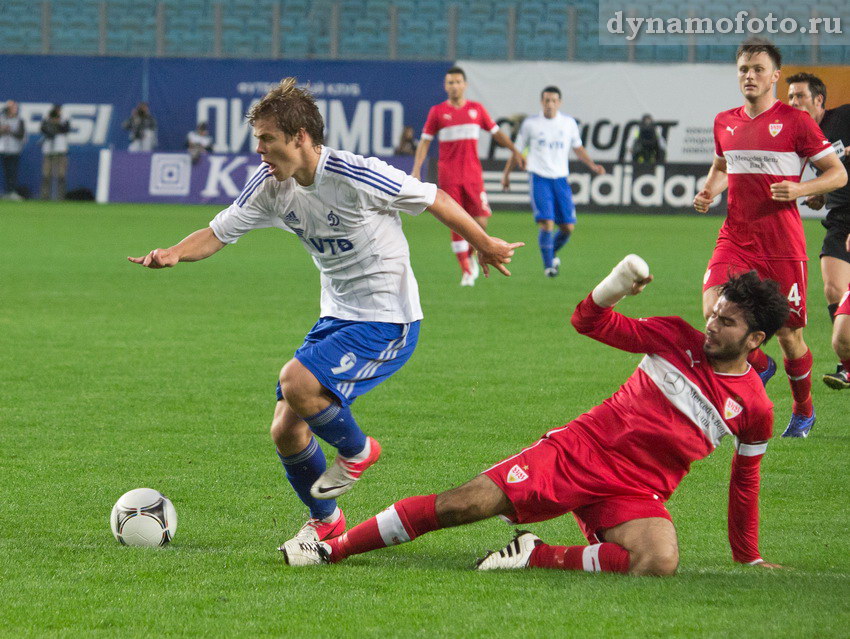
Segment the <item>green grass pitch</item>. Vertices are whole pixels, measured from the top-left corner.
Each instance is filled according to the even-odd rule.
[[[443,637],[825,637],[850,636],[850,550],[847,488],[850,453],[849,394],[827,390],[819,376],[835,365],[816,257],[823,230],[816,222],[806,222],[811,257],[809,343],[815,355],[814,397],[819,419],[809,440],[773,440],[763,465],[761,548],[766,559],[790,567],[776,572],[732,564],[725,533],[730,443],[694,467],[668,505],[678,529],[681,549],[680,574],[667,580],[536,570],[481,575],[469,569],[485,550],[504,546],[513,531],[498,519],[431,534],[410,544],[352,558],[343,564],[317,569],[289,569],[274,549],[303,523],[306,513],[287,485],[268,436],[276,375],[318,316],[318,273],[294,237],[276,230],[257,231],[205,262],[163,271],[145,271],[124,259],[174,242],[209,221],[215,208],[0,203],[0,636]],[[512,263],[512,278],[495,275],[463,290],[446,231],[430,215],[404,219],[426,316],[417,353],[397,375],[354,404],[363,429],[381,440],[386,456],[341,503],[354,525],[400,498],[449,489],[604,399],[624,381],[640,359],[577,335],[567,322],[573,307],[624,254],[635,251],[648,260],[656,279],[643,295],[625,300],[618,309],[632,316],[678,314],[699,326],[702,275],[721,219],[717,218],[582,215],[558,279],[544,279],[530,214],[496,213],[490,228],[494,235],[527,243]],[[111,536],[107,516],[119,494],[144,485],[170,496],[180,515],[175,542],[156,550],[121,547]],[[582,543],[573,518],[565,517],[530,527],[549,543]],[[776,407],[777,435],[789,420],[790,394],[781,371],[767,387]]]

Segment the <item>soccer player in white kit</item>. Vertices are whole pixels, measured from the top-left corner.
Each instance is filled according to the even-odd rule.
[[[287,78],[255,105],[248,115],[263,163],[231,206],[219,213],[209,224],[168,249],[157,249],[130,261],[154,269],[207,258],[252,229],[274,227],[296,234],[321,272],[321,316],[291,360],[281,369],[271,435],[291,486],[310,511],[310,518],[295,538],[318,541],[338,536],[345,531],[345,519],[334,498],[348,491],[381,454],[379,443],[363,433],[349,410],[352,401],[394,373],[409,359],[416,345],[422,313],[399,210],[415,216],[427,208],[441,222],[464,237],[477,251],[486,276],[491,265],[505,275],[515,249],[523,245],[491,237],[453,200],[433,184],[424,183],[380,161],[323,146],[324,123],[310,92],[296,87],[295,78]],[[313,433],[335,447],[339,452],[330,470]]]
[[[592,160],[583,146],[578,126],[574,118],[560,112],[561,94],[559,87],[547,86],[541,93],[542,112],[523,121],[514,146],[521,150],[529,149],[527,163],[532,206],[539,229],[538,240],[546,277],[555,277],[559,274],[560,259],[556,254],[569,240],[576,223],[575,207],[567,177],[569,173],[569,155],[571,148],[583,163],[596,174],[604,174],[606,169]],[[503,173],[502,186],[505,191],[510,190],[510,173],[514,165],[513,155],[507,162]],[[560,230],[555,234],[554,229],[556,222]]]

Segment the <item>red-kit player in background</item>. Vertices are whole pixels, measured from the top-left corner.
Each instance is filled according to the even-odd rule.
[[[744,106],[717,114],[714,124],[715,157],[704,187],[694,198],[694,208],[705,213],[714,199],[728,186],[728,212],[706,271],[703,288],[703,311],[708,317],[718,298],[720,285],[731,275],[753,269],[762,277],[775,280],[788,300],[791,312],[787,324],[776,333],[793,397],[792,416],[782,437],[806,437],[814,424],[815,413],[811,397],[812,355],[804,341],[802,329],[806,324],[807,259],[805,238],[796,202],[798,198],[829,192],[846,184],[847,175],[826,137],[808,114],[784,104],[775,98],[775,86],[780,76],[781,56],[778,49],[765,41],[749,41],[740,46],[736,56],[740,89],[745,99]],[[776,363],[760,349],[755,349],[749,359],[765,384],[776,371]],[[808,160],[822,172],[816,179],[800,183],[800,177]]]
[[[672,575],[678,567],[678,544],[675,530],[665,504],[693,462],[708,456],[726,435],[732,435],[735,447],[729,491],[728,534],[735,562],[776,568],[762,560],[758,547],[760,464],[772,432],[772,405],[756,372],[747,362],[747,354],[771,336],[787,320],[788,304],[774,282],[762,281],[753,271],[727,281],[702,334],[679,317],[628,318],[611,309],[622,297],[639,293],[652,279],[647,265],[639,256],[627,256],[576,308],[571,321],[579,332],[623,351],[646,353],[637,370],[613,396],[565,426],[550,431],[535,444],[493,466],[470,482],[442,494],[406,498],[329,542],[302,543],[295,539],[282,547],[287,563],[297,566],[335,563],[351,555],[409,541],[432,530],[469,523],[498,515],[516,523],[533,523],[573,512],[589,546],[549,546],[529,532],[522,532],[502,551],[490,553],[477,563],[479,569],[538,567],[595,572],[605,571],[646,575]]]
[[[478,156],[478,142],[481,129],[491,133],[498,144],[511,150],[514,157],[514,162],[525,168],[525,160],[508,137],[499,129],[482,104],[464,99],[467,86],[465,73],[460,67],[453,67],[446,72],[445,87],[448,99],[430,109],[415,156],[411,175],[420,180],[421,168],[427,156],[432,138],[437,137],[439,144],[438,177],[439,187],[459,203],[475,220],[485,230],[491,213],[484,187],[481,163]],[[474,251],[461,236],[452,232],[452,249],[458,259],[462,272],[461,286],[473,286],[479,272],[477,262],[470,259]]]

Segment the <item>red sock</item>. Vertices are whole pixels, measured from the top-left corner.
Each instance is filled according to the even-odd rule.
[[[844,370],[850,373],[850,359],[844,359],[846,360],[841,360],[841,363],[844,368]]]
[[[410,541],[423,534],[440,528],[435,511],[436,494],[423,496],[410,497],[397,502],[374,517],[354,527],[342,535],[327,542],[331,547],[331,561],[335,563],[349,556]]]
[[[588,572],[612,572],[626,574],[629,569],[629,553],[622,547],[613,543],[602,543],[586,546],[552,546],[544,544],[536,546],[532,552],[529,562],[529,567],[535,567],[565,570],[582,570]]]
[[[470,257],[471,251],[472,250],[467,241],[461,236],[453,231],[451,232],[451,242],[452,250],[455,254],[463,272],[466,273],[471,273]]]
[[[752,350],[748,356],[747,360],[759,374],[763,372],[768,368],[768,357],[760,347],[756,349]]]
[[[463,273],[471,273],[472,269],[470,261],[468,254],[466,252],[462,253],[456,253],[456,257]]]
[[[793,398],[793,413],[807,417],[811,416],[813,409],[811,394],[811,372],[813,361],[811,351],[807,350],[803,356],[794,360],[784,359],[784,366],[788,376]]]

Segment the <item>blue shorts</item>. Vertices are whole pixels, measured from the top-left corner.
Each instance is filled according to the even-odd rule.
[[[404,365],[412,355],[418,340],[420,325],[419,321],[408,324],[343,320],[331,317],[322,317],[311,329],[300,348],[295,353],[295,358],[314,374],[322,385],[336,396],[344,407],[351,404],[355,398],[367,392],[392,375]],[[284,399],[279,382],[277,388],[277,400]]]
[[[576,224],[575,207],[573,201],[571,188],[566,178],[545,178],[529,172],[529,182],[532,206],[534,213],[535,221],[553,220],[558,224]]]

